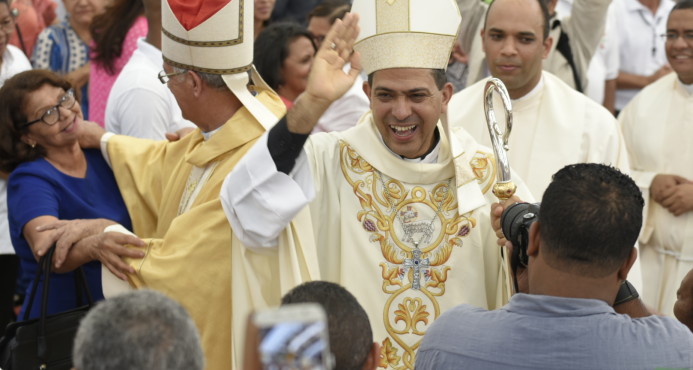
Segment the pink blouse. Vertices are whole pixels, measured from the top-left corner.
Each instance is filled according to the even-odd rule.
[[[121,55],[116,59],[114,65],[116,74],[110,75],[102,65],[92,62],[90,65],[89,90],[89,120],[97,123],[103,127],[105,123],[105,112],[107,100],[112,87],[120,72],[128,61],[137,47],[137,40],[141,37],[146,36],[148,29],[146,18],[140,15],[135,21],[129,30],[124,40]]]

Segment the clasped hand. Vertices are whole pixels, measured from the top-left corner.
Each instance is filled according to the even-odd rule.
[[[145,252],[126,246],[145,247],[145,243],[137,237],[117,232],[102,232],[108,226],[116,223],[106,219],[77,219],[75,220],[59,220],[38,226],[36,230],[42,233],[50,233],[51,237],[42,241],[43,245],[36,247],[37,255],[42,256],[55,243],[56,249],[53,259],[54,268],[58,271],[71,270],[86,262],[93,260],[98,260],[120,279],[126,280],[126,273],[135,273],[134,269],[122,261],[122,257],[137,258],[143,258]],[[73,258],[68,258],[72,254]]]
[[[675,216],[679,216],[689,211],[693,210],[693,182],[683,177],[677,175],[659,174],[654,178],[650,187],[650,195],[653,200],[665,208]]]

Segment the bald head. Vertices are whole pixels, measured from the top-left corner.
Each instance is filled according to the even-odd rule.
[[[543,36],[544,41],[548,37],[550,28],[549,21],[550,23],[551,13],[556,5],[557,0],[520,0],[520,2],[537,3],[539,7],[539,11],[536,15],[541,17]],[[494,5],[495,4],[499,3],[499,1],[492,1],[486,13],[484,28],[485,30],[487,25],[489,16]],[[551,10],[549,4],[552,4]]]

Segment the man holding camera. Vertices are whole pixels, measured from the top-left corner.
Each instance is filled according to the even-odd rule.
[[[463,368],[530,369],[626,369],[693,368],[693,335],[685,326],[670,318],[651,316],[637,318],[618,314],[622,308],[635,305],[645,315],[637,294],[625,279],[638,254],[634,246],[642,223],[643,198],[633,180],[612,167],[599,164],[577,164],[565,167],[555,174],[543,197],[536,222],[524,223],[528,230],[527,248],[528,262],[526,273],[518,271],[517,278],[526,279],[529,294],[516,294],[502,309],[490,311],[466,305],[459,306],[442,315],[427,332],[417,356],[416,369]],[[530,219],[533,215],[527,212],[515,214],[515,219],[507,220],[507,211],[501,221],[505,234],[518,217]],[[509,235],[515,249],[522,241]]]

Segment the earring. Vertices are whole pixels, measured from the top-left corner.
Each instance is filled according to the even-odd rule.
[[[36,144],[34,143],[33,143],[30,145],[32,149],[35,148]]]

